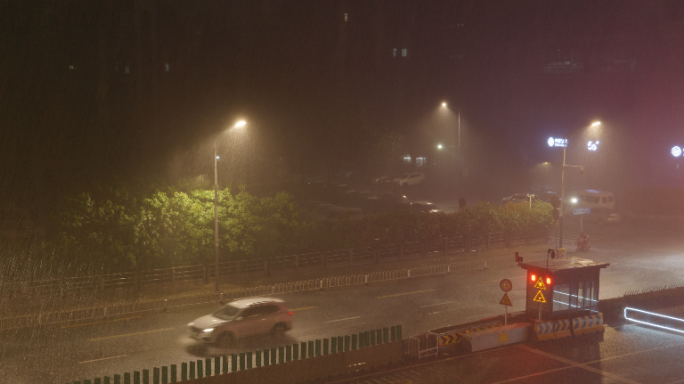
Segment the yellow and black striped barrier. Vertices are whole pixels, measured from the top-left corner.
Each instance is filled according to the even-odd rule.
[[[559,320],[554,320],[554,332],[555,338],[563,338],[572,336],[571,329],[571,319],[563,319]]]
[[[439,346],[444,347],[449,345],[456,344],[462,341],[465,334],[478,331],[499,327],[503,324],[501,322],[496,324],[490,324],[479,326],[477,326],[465,329],[460,329],[444,333],[439,334]]]
[[[595,332],[604,332],[603,320],[603,316],[602,312],[597,314],[591,315],[572,319],[572,334],[577,335]]]
[[[532,332],[531,337],[533,340],[540,341],[554,339],[556,338],[554,331],[554,321],[547,321],[545,322],[535,322],[532,328]]]

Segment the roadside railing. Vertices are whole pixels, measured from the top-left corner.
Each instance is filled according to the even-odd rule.
[[[514,265],[513,257],[503,259],[487,260],[478,260],[423,266],[415,268],[385,271],[291,282],[232,290],[220,293],[206,293],[182,296],[173,296],[168,298],[124,303],[106,306],[55,311],[47,311],[42,313],[22,316],[13,316],[0,318],[0,330],[14,329],[37,326],[73,324],[82,322],[112,318],[118,318],[150,312],[160,312],[188,306],[215,303],[223,303],[242,298],[257,296],[266,296],[287,293],[312,291],[349,286],[366,285],[385,281],[402,280],[420,277],[443,275],[459,271],[494,268],[499,266]]]
[[[372,263],[388,262],[458,252],[468,252],[472,249],[527,244],[535,239],[546,238],[546,233],[526,233],[506,234],[497,232],[481,237],[466,238],[461,236],[428,242],[410,242],[398,244],[391,244],[286,256],[225,262],[219,264],[219,272],[222,278],[241,274],[270,273],[279,271],[338,267]],[[213,266],[194,265],[161,269],[75,277],[66,277],[0,284],[0,298],[5,297],[49,295],[67,296],[72,295],[95,294],[104,290],[112,291],[139,292],[146,289],[161,288],[165,289],[190,284],[208,284],[216,277]]]
[[[260,350],[217,356],[182,363],[179,370],[176,364],[137,371],[86,380],[82,384],[162,384],[182,382],[190,384],[209,383],[206,379],[218,376],[225,375],[225,382],[251,383],[260,382],[298,383],[355,373],[361,370],[372,369],[388,364],[400,362],[404,357],[402,338],[402,325],[374,329],[356,334],[314,340]],[[81,384],[80,380],[71,384]],[[219,382],[213,379],[212,383]]]

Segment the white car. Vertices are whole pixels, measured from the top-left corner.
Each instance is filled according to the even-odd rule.
[[[408,174],[404,174],[399,177],[393,180],[403,187],[408,186],[414,186],[419,184],[425,180],[425,177],[423,173],[412,173]]]
[[[288,330],[292,328],[292,319],[294,312],[287,308],[282,300],[274,298],[257,297],[230,302],[212,314],[201,317],[188,324],[188,328],[191,338],[203,343],[212,343],[223,348],[231,346],[235,340],[249,336],[270,333],[279,338]]]

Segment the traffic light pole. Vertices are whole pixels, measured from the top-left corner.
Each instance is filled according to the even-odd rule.
[[[564,144],[563,151],[562,175],[561,178],[561,197],[559,206],[560,210],[559,215],[559,248],[563,248],[563,240],[564,218],[564,207],[565,195],[564,197],[565,189],[565,179],[566,157],[566,150],[568,143],[567,140]]]

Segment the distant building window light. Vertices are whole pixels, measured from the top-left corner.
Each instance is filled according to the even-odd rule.
[[[168,72],[170,68],[169,63],[165,63],[165,71]]]
[[[397,50],[395,47],[393,50],[393,57],[396,57],[397,55]]]
[[[76,69],[75,68],[75,66],[71,65],[69,65],[69,69],[72,70]]]
[[[127,66],[125,66],[125,68],[124,72],[128,74],[129,72],[130,74],[130,68],[127,64]]]
[[[348,15],[346,12],[344,15],[344,21],[347,22],[348,20]]]
[[[426,157],[417,157],[416,160],[416,166],[424,166],[427,162],[427,161]]]
[[[402,159],[405,163],[411,163],[412,159],[410,155],[404,155]]]
[[[407,49],[405,48],[403,49],[402,50],[402,55],[403,57],[407,57]]]

